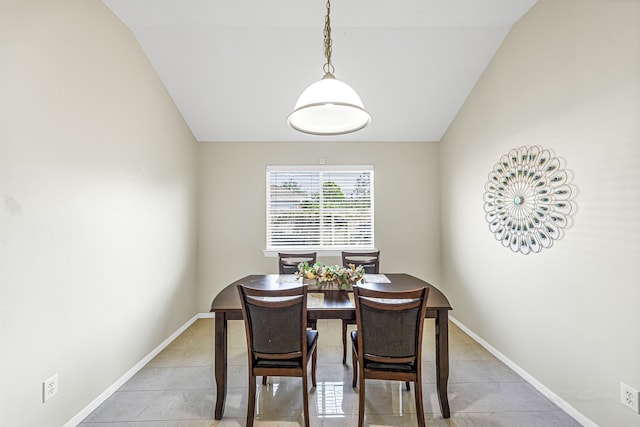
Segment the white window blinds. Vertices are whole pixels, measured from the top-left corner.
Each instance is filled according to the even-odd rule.
[[[373,166],[334,166],[267,166],[267,250],[332,250],[374,248]]]

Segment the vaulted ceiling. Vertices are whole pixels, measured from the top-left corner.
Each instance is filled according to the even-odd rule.
[[[335,0],[331,4],[334,76],[354,87],[372,117],[371,125],[361,131],[343,136],[312,136],[289,129],[286,119],[304,88],[323,77],[323,33],[326,0],[102,0],[131,29],[198,141],[295,141],[318,140],[375,141],[439,141],[514,23],[533,6],[536,0]]]

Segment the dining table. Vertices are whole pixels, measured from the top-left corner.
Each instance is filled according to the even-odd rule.
[[[227,345],[228,335],[227,320],[243,320],[241,304],[237,288],[239,284],[258,289],[281,289],[300,286],[301,282],[292,275],[264,274],[255,274],[241,278],[222,289],[212,300],[210,312],[214,313],[215,320],[214,333],[214,364],[216,387],[215,419],[219,421],[223,417],[227,388]],[[405,273],[386,273],[384,274],[367,274],[359,286],[379,290],[401,291],[425,287],[429,288],[425,318],[435,318],[435,343],[436,385],[440,408],[443,418],[450,418],[450,411],[447,392],[449,372],[448,313],[452,307],[445,295],[436,287],[421,279]],[[320,303],[308,304],[307,311],[309,324],[313,324],[322,319],[338,319],[355,320],[355,308],[353,302],[353,292],[342,290],[317,288],[307,284],[309,296],[322,296],[314,299]]]

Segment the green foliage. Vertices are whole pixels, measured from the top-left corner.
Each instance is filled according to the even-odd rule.
[[[352,288],[353,284],[357,283],[363,280],[365,274],[364,267],[351,264],[347,267],[342,267],[337,265],[331,266],[326,266],[318,262],[311,266],[307,262],[303,262],[298,265],[298,271],[295,275],[299,278],[301,277],[304,279],[316,280],[318,287],[328,286],[332,284],[338,285],[342,289],[347,290]]]

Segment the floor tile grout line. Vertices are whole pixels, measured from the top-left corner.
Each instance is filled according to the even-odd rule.
[[[506,414],[510,413],[533,414],[555,413],[561,416],[568,416],[561,408],[548,408],[533,410],[512,410],[508,411],[491,409],[486,411],[478,411],[476,407],[474,411],[465,412],[464,410],[456,411],[452,404],[452,418],[457,418],[464,419],[464,426],[471,427],[485,425],[488,418],[481,418],[488,414],[495,414],[500,419],[502,413]],[[338,362],[329,361],[331,362],[318,363],[318,369],[325,371],[333,371],[342,366],[345,368],[338,374],[338,377],[344,377],[340,380],[344,385],[345,398],[348,392],[350,399],[357,399],[357,388],[352,388],[346,378],[351,376],[352,370],[351,364],[343,365]],[[481,378],[481,381],[464,380],[459,382],[453,382],[450,376],[449,383],[451,392],[451,386],[457,386],[463,388],[468,385],[486,386],[488,384],[494,384],[498,387],[504,385],[511,386],[528,382],[523,379],[517,380],[510,378],[506,381],[499,381],[501,379]],[[204,388],[200,387],[192,388],[176,388],[172,387],[168,388],[163,387],[150,389],[126,390],[118,390],[118,393],[151,392],[192,392],[196,393],[201,392],[205,392],[213,395],[215,400],[215,385],[213,390],[209,387]],[[483,372],[486,362],[495,358],[479,358],[475,359],[451,359],[452,372],[455,372],[455,366],[456,362],[469,366],[464,368],[468,372]],[[209,422],[214,422],[214,424],[206,424],[206,427],[210,427],[214,425],[219,425],[211,418],[194,417],[184,418],[169,418],[171,417],[154,420],[139,420],[134,422],[166,422],[167,427],[170,425],[173,426],[182,420],[186,422],[195,420]],[[425,413],[427,420],[432,419],[443,419],[438,416],[439,412],[437,405],[428,403],[434,403],[433,399],[435,391],[425,394]],[[171,366],[149,366],[142,369],[149,369],[149,378],[153,378],[153,371],[151,369],[161,372],[161,370],[171,370],[178,368],[188,371],[192,368],[196,369],[211,368],[213,365],[206,364],[187,366],[183,365]],[[327,416],[331,414],[316,413],[311,415],[317,426],[327,427],[335,424],[329,422],[328,424],[324,421],[332,417]],[[206,334],[199,329],[197,333],[187,334],[191,336],[189,339],[200,339],[204,337],[211,340],[213,337],[213,330],[212,325],[207,325]],[[228,385],[227,391],[241,396],[246,393],[247,387],[245,386],[231,387]],[[241,425],[246,418],[239,416],[230,417],[226,416],[222,422],[228,422],[233,425],[234,421],[240,420]],[[392,419],[398,415],[395,411],[382,411],[373,416],[391,417]],[[421,382],[426,388],[435,390],[435,382]],[[310,398],[312,394],[315,400],[320,399],[320,395],[315,388],[310,388],[311,391]],[[275,420],[290,421],[289,417],[278,418],[275,414],[273,417],[268,417],[268,421],[272,420],[278,422]],[[352,420],[357,414],[357,409],[356,412],[349,412],[343,415]],[[243,365],[246,373],[246,363],[233,366],[242,372]],[[415,409],[411,410],[402,410],[404,414],[413,414],[415,417]],[[452,333],[449,339],[454,342],[459,338]],[[198,349],[202,352],[214,352],[211,348]],[[429,364],[433,364],[434,360],[423,360],[423,363]],[[246,352],[246,346],[242,347],[238,347],[236,351],[240,350]],[[467,343],[466,340],[462,342],[465,348],[473,343]],[[337,329],[328,333],[331,335],[335,334],[341,330]],[[473,418],[473,414],[480,414],[480,418],[475,420]],[[341,346],[333,346],[333,350],[341,350]],[[205,424],[196,423],[198,427],[205,427]],[[479,371],[474,371],[474,365],[478,365]],[[96,420],[87,426],[94,425],[98,425]],[[238,378],[236,381],[242,380],[246,382],[246,378]],[[535,424],[518,424],[524,426],[533,425]],[[498,365],[506,365],[498,360]],[[415,425],[414,420],[410,420],[411,425]],[[544,400],[549,401],[545,396],[541,396]],[[327,354],[332,354],[332,350],[328,350]],[[524,419],[533,420],[532,416]],[[123,421],[123,423],[134,421],[134,420]],[[536,423],[535,426],[545,425]],[[537,395],[541,393],[534,390]],[[486,353],[486,348],[481,350]],[[242,373],[240,377],[246,377]],[[234,378],[233,374],[228,378]],[[190,342],[186,338],[185,342]],[[512,419],[507,416],[507,420]],[[482,421],[478,425],[477,421]],[[109,420],[103,423],[109,423]],[[330,379],[326,381],[332,382]],[[392,421],[390,425],[394,425]],[[247,354],[244,354],[245,359]]]

